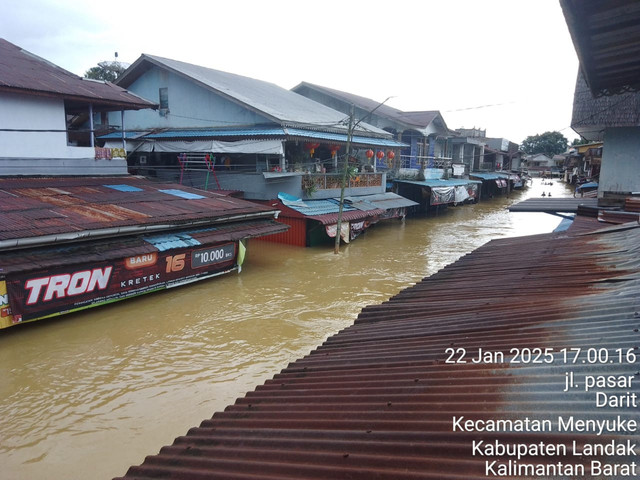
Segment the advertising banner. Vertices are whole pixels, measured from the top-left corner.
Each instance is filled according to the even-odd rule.
[[[10,306],[9,301],[8,295],[6,287],[6,282],[0,279],[0,328],[5,328],[11,326],[13,323],[13,318]]]
[[[2,298],[7,298],[14,323],[41,318],[99,305],[158,290],[169,288],[226,272],[236,267],[236,261],[238,253],[237,242],[223,244],[172,249],[165,252],[152,252],[116,260],[87,264],[76,264],[72,266],[8,276],[6,280],[6,294]]]

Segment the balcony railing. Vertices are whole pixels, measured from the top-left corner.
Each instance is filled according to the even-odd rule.
[[[315,190],[321,190],[340,189],[343,175],[338,173],[336,174],[307,174],[302,177],[302,188],[304,191]],[[359,173],[347,179],[347,188],[369,187],[382,187],[383,173]]]

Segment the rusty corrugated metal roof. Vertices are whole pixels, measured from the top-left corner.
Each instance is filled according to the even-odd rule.
[[[558,417],[586,420],[637,420],[637,408],[596,408],[593,391],[574,390],[564,393],[565,373],[571,369],[582,386],[586,375],[637,375],[638,364],[618,361],[616,349],[636,355],[640,341],[640,228],[610,226],[604,231],[587,234],[560,233],[495,240],[383,303],[364,308],[353,325],[332,336],[310,354],[290,364],[282,372],[214,416],[126,473],[124,479],[354,479],[487,479],[486,460],[509,458],[472,455],[472,442],[479,441],[532,445],[541,442],[567,446],[567,455],[525,456],[515,463],[566,464],[587,465],[586,473],[575,478],[588,478],[591,459],[620,464],[635,461],[635,455],[579,456],[573,454],[585,443],[637,441],[638,432],[558,432],[461,431],[454,428],[453,418],[463,416],[467,420],[557,421]],[[507,361],[448,364],[446,348],[465,348],[469,358],[475,358],[480,350],[505,353]],[[552,348],[553,363],[508,363],[511,348]],[[616,360],[589,363],[589,349],[609,355]],[[581,349],[575,363],[563,361],[562,349]],[[547,478],[551,476],[511,474],[503,478]],[[638,383],[626,390],[638,393]],[[612,394],[621,389],[601,389]],[[618,474],[605,478],[630,478]]]
[[[598,203],[598,199],[590,197],[576,197],[578,198],[565,197],[551,198],[547,197],[543,198],[530,198],[521,202],[509,206],[509,212],[537,212],[554,213],[558,212],[563,213],[576,213],[579,207],[596,208]]]
[[[150,239],[138,235],[112,239],[97,240],[92,242],[73,243],[21,250],[18,254],[14,251],[0,253],[0,278],[18,272],[22,273],[31,271],[51,269],[56,267],[115,260],[161,251]],[[231,223],[202,229],[190,230],[180,230],[180,234],[187,235],[196,240],[197,244],[213,244],[238,240],[285,232],[289,227],[270,219],[257,220]]]
[[[53,64],[5,40],[0,37],[0,90],[31,94],[62,97],[66,99],[83,101],[94,104],[96,110],[121,109],[137,109],[156,108],[157,105],[129,92],[123,88],[108,82],[84,79]]]
[[[149,228],[155,230],[165,230],[262,217],[273,217],[275,209],[229,196],[229,192],[205,191],[174,184],[156,183],[141,177],[127,176],[106,177],[0,178],[0,250],[15,247],[26,241],[28,246],[32,246],[74,239],[79,240],[93,237],[121,235],[132,232],[123,229]]]

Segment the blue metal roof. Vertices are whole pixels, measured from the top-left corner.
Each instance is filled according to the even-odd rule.
[[[465,186],[471,184],[481,184],[481,181],[466,179],[427,179],[422,181],[414,180],[396,180],[396,182],[401,183],[406,183],[430,187],[430,188],[439,187],[446,187]]]
[[[203,199],[207,197],[205,197],[198,194],[177,189],[161,189],[160,192],[171,195],[186,199]]]
[[[296,136],[312,138],[323,140],[337,141],[342,142],[347,142],[347,135],[345,134],[327,132],[317,131],[313,131],[295,128],[286,128],[286,133],[290,136]],[[352,143],[357,144],[374,145],[388,147],[405,147],[410,145],[391,139],[369,137],[365,137],[358,135],[352,136]]]
[[[287,204],[288,207],[293,209],[306,216],[313,216],[336,213],[339,213],[339,202],[333,199],[327,199],[325,200],[305,200],[304,202],[305,206],[298,205],[294,203]],[[355,208],[345,203],[343,207],[343,212],[358,210]]]
[[[144,240],[152,245],[162,252],[170,249],[201,245],[201,243],[186,233],[177,233],[175,234],[167,234],[144,237]]]
[[[124,184],[118,184],[114,185],[102,185],[105,187],[117,190],[123,192],[138,192],[143,191],[142,189],[130,185]]]
[[[152,133],[145,135],[145,139],[183,138],[204,137],[259,136],[283,136],[284,132],[283,128],[279,126],[270,126],[266,127],[247,128],[229,129],[205,129],[183,130],[170,130]]]
[[[145,135],[149,131],[137,131],[134,130],[130,131],[125,131],[125,139],[135,139]],[[103,135],[96,137],[99,139],[122,139],[122,131],[115,131],[117,132],[112,132],[108,134]]]

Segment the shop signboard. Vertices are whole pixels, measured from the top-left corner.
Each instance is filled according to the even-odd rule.
[[[106,261],[88,264],[79,262],[53,269],[36,271],[8,276],[0,287],[1,311],[12,316],[11,322],[0,322],[0,328],[19,322],[38,319],[104,304],[154,291],[173,287],[228,272],[238,267],[238,242],[231,242],[214,245],[200,245],[173,249],[163,252],[154,251],[113,261]]]

